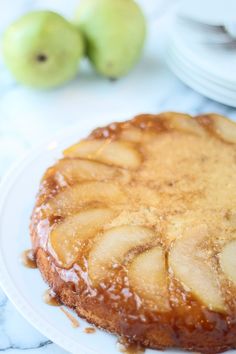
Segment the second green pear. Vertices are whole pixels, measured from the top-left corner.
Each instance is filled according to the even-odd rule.
[[[77,23],[84,36],[87,43],[87,54],[95,68],[99,73],[110,78],[117,78],[128,73],[138,60],[140,56],[144,44],[146,29],[146,25],[144,16],[138,5],[132,0],[82,0],[77,13]]]

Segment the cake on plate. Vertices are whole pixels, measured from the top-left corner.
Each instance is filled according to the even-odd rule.
[[[42,179],[31,221],[30,231],[36,262],[43,277],[62,303],[74,309],[81,317],[103,329],[115,333],[131,343],[137,343],[146,347],[161,349],[172,347],[209,353],[217,353],[236,346],[236,124],[224,117],[216,114],[208,114],[194,117],[184,114],[166,112],[156,115],[143,114],[123,123],[113,123],[105,127],[97,129],[88,137],[65,150],[62,158],[46,171]]]

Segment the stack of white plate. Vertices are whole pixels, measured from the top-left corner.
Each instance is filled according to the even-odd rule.
[[[170,32],[167,51],[167,62],[174,73],[189,86],[204,95],[217,101],[231,106],[236,107],[236,38],[231,37],[227,32],[222,31],[223,26],[220,27],[220,10],[218,10],[218,19],[209,16],[209,21],[207,24],[207,11],[211,9],[213,14],[217,13],[209,4],[213,2],[208,0],[209,7],[206,6],[207,1],[204,0],[202,8],[206,10],[202,13],[202,19],[200,10],[202,1],[198,0],[198,13],[194,10],[194,6],[189,6],[192,1],[182,1],[181,5],[177,12],[176,18]],[[234,15],[236,21],[236,0],[233,5],[235,10]],[[226,20],[222,16],[222,26]],[[228,6],[228,13],[232,14]],[[186,11],[186,2],[189,5]]]

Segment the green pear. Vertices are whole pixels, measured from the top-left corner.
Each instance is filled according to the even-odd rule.
[[[100,74],[112,78],[117,78],[128,73],[138,60],[141,54],[145,39],[146,25],[144,16],[138,5],[132,0],[82,0],[76,15],[76,22],[85,38],[87,47],[87,54],[95,68]]]
[[[84,45],[83,40],[78,28],[56,13],[48,11],[36,11],[25,15],[11,25],[6,31],[3,38],[3,54],[6,65],[18,81],[26,85],[38,88],[48,88],[62,84],[76,76],[79,61],[83,54]]]

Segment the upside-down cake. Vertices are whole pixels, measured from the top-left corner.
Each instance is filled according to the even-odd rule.
[[[140,115],[127,122],[113,123],[106,127],[95,130],[90,136],[65,150],[62,158],[47,170],[42,180],[31,222],[31,236],[37,264],[44,278],[62,302],[92,323],[136,343],[153,348],[177,347],[207,353],[216,353],[236,346],[236,124],[226,118],[216,114],[201,115],[194,118],[184,114],[174,113],[165,113],[157,115]]]

